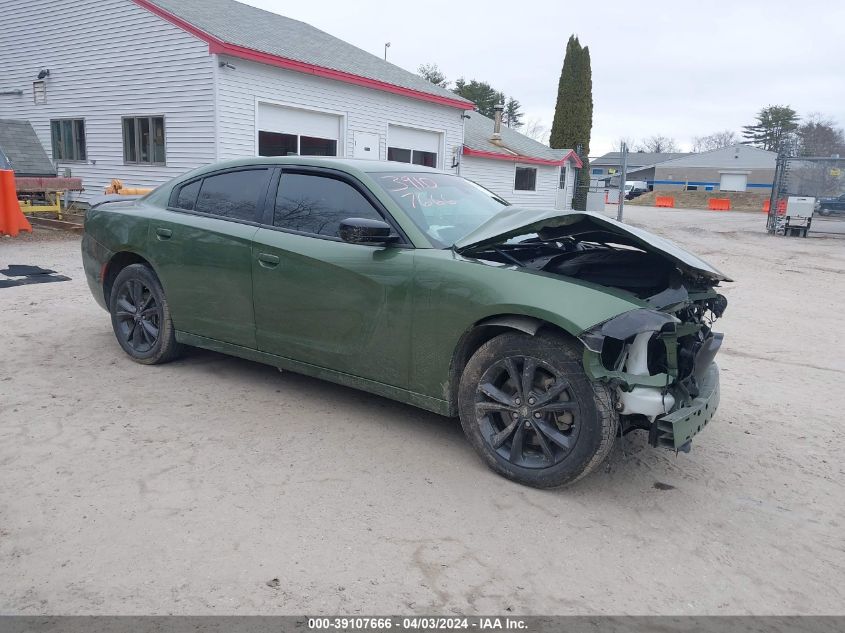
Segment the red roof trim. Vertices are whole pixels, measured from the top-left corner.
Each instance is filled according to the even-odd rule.
[[[583,163],[575,152],[571,150],[562,159],[545,159],[518,155],[504,154],[473,149],[464,145],[463,152],[463,156],[471,156],[496,160],[502,160],[529,164],[548,165],[562,165],[568,160],[572,159],[579,169],[583,167]]]
[[[472,104],[467,101],[436,95],[349,73],[275,55],[222,41],[147,0],[133,0],[136,4],[175,25],[209,44],[209,54],[223,54],[238,58],[274,66],[280,68],[317,76],[350,84],[391,93],[406,97],[464,110],[472,109]]]

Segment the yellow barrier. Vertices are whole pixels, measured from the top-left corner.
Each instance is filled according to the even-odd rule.
[[[45,194],[46,198],[53,195],[54,199],[51,203],[49,200],[44,204],[33,204],[32,199],[19,200],[21,209],[25,214],[46,213],[57,213],[57,219],[62,219],[62,213],[61,192],[55,192],[51,194]]]

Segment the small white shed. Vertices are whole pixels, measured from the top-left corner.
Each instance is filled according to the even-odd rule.
[[[571,209],[575,185],[575,170],[582,168],[582,162],[574,151],[566,149],[552,149],[543,144],[476,112],[467,115],[464,131],[464,141],[462,155],[460,159],[460,175],[476,182],[516,205],[532,208],[546,208]]]

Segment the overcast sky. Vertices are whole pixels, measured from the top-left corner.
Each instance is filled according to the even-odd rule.
[[[248,4],[299,19],[381,57],[384,43],[390,41],[389,61],[414,72],[421,63],[437,63],[451,81],[459,77],[483,80],[520,101],[527,118],[538,118],[550,127],[554,111],[558,81],[568,36],[574,32],[591,49],[594,105],[591,155],[598,155],[613,150],[621,137],[637,140],[657,133],[673,138],[686,150],[694,137],[726,129],[739,131],[742,125],[752,123],[757,110],[769,104],[791,105],[802,116],[817,111],[845,125],[845,3],[840,0],[720,0],[716,1],[662,0],[635,3],[615,1],[526,0],[521,2],[429,0],[423,3],[380,0],[312,0],[308,1],[246,0]]]

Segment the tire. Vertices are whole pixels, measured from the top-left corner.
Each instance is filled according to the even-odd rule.
[[[831,213],[830,209],[824,207],[819,209],[819,213],[823,216],[827,216],[831,215]]]
[[[176,341],[170,310],[161,285],[155,273],[145,264],[132,264],[121,270],[115,279],[109,298],[109,308],[113,329],[118,342],[124,351],[136,362],[148,365],[166,363],[177,357],[181,351],[181,347]]]
[[[461,377],[458,396],[461,424],[472,446],[491,469],[509,479],[532,487],[548,488],[571,484],[595,470],[609,456],[618,428],[618,417],[614,410],[612,392],[605,384],[589,380],[582,368],[582,350],[579,344],[565,337],[506,333],[493,338],[478,349],[468,363]],[[526,381],[527,391],[521,383],[529,375],[533,376]]]

